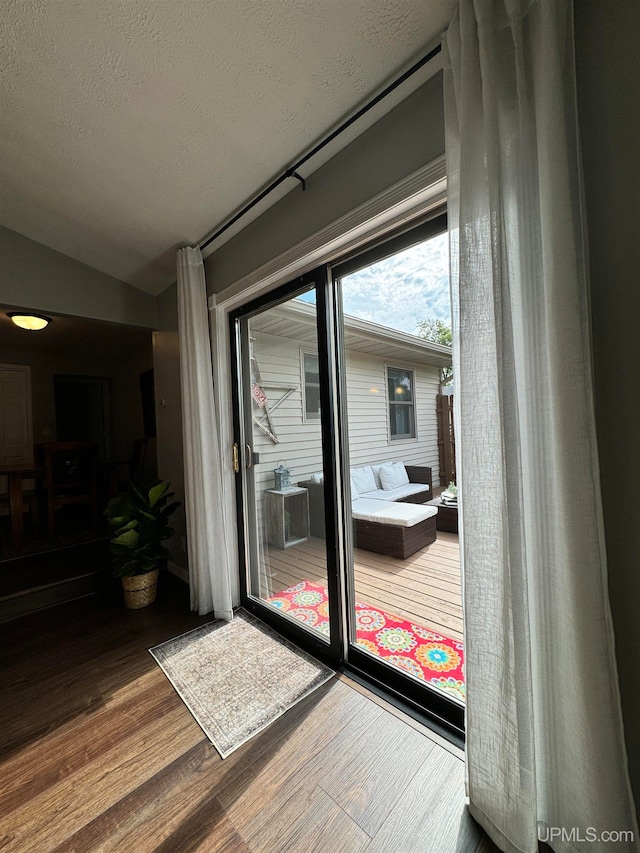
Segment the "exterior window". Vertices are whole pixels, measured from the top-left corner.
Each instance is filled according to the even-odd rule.
[[[320,393],[319,370],[319,366],[318,355],[315,353],[303,352],[304,398],[304,408],[305,420],[319,420],[321,415]]]
[[[390,435],[391,440],[416,438],[415,420],[414,371],[387,366],[387,376],[389,411]]]

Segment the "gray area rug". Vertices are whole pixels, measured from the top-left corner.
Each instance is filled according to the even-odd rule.
[[[220,755],[224,758],[270,724],[298,702],[334,675],[333,671],[294,646],[248,612],[241,609],[236,612],[232,622],[217,621],[207,624],[149,650]]]

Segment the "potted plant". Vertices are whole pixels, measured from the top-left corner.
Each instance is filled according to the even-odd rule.
[[[441,493],[441,502],[444,503],[457,504],[457,486],[452,480],[447,487],[447,489]]]
[[[130,482],[128,491],[120,494],[110,500],[104,513],[113,532],[110,547],[112,557],[114,577],[121,577],[127,607],[137,609],[152,603],[156,599],[159,570],[165,568],[169,552],[162,542],[171,537],[175,531],[169,526],[169,518],[179,505],[179,501],[169,502],[175,493],[168,491],[171,483],[160,481],[147,488],[139,488]]]

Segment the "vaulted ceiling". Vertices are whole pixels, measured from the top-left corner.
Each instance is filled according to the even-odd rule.
[[[0,224],[150,293],[157,293],[174,280],[175,247],[199,241],[318,140],[435,43],[451,14],[454,0],[91,0],[23,1],[1,0],[1,80]],[[316,158],[305,172],[322,164]]]

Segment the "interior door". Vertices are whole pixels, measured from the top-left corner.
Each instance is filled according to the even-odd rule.
[[[29,366],[2,364],[0,368],[0,462],[6,464],[27,465],[33,461],[33,444],[31,414],[31,375]]]
[[[332,423],[326,312],[326,272],[324,268],[295,281],[264,299],[248,304],[231,317],[235,368],[236,464],[242,557],[241,591],[244,605],[320,656],[337,661],[343,656],[338,562],[340,554],[335,521],[335,430]]]
[[[54,386],[56,421],[56,432],[58,441],[89,441],[98,445],[100,461],[104,461],[109,455],[110,450],[109,417],[109,380],[102,377],[80,376],[59,374],[54,376]]]

